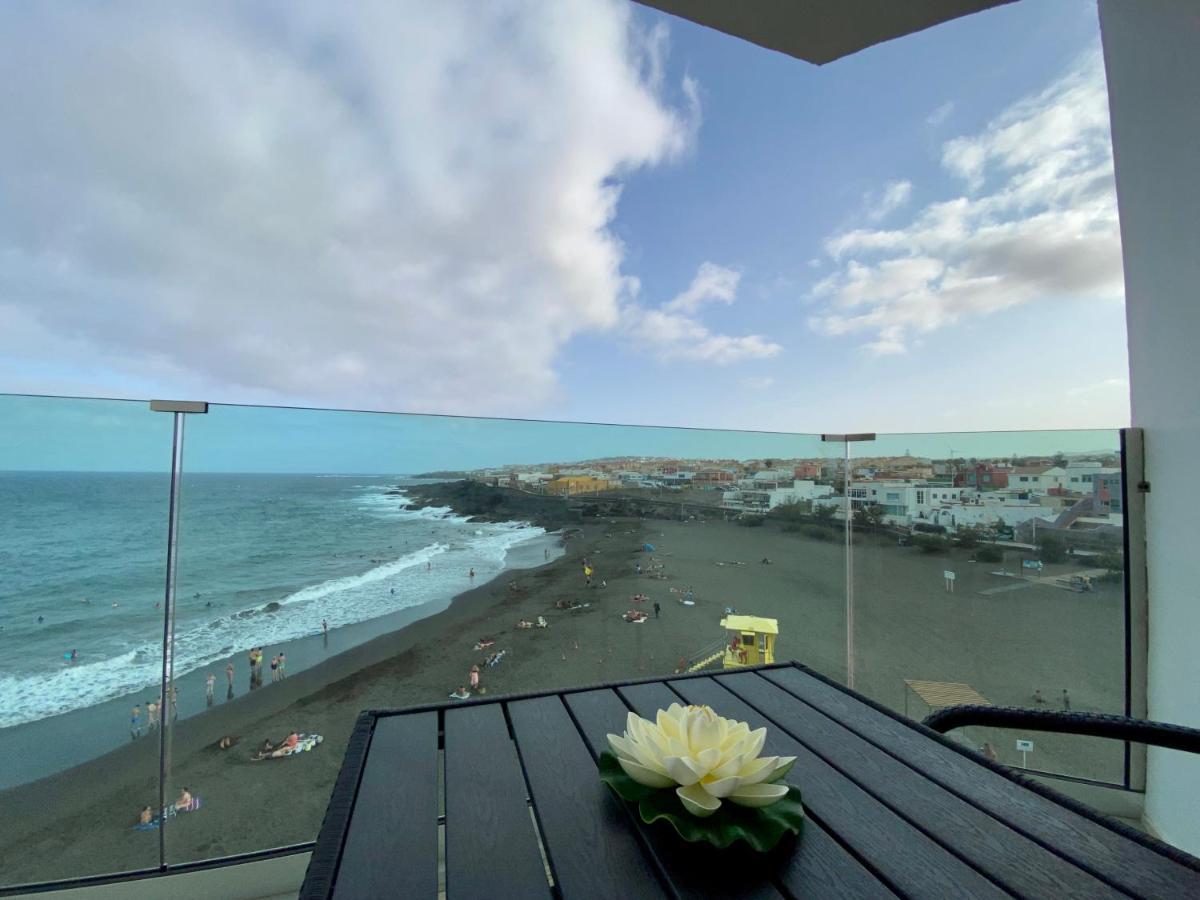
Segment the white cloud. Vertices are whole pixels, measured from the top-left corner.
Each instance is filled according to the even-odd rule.
[[[874,222],[880,221],[907,203],[911,195],[913,184],[907,180],[896,180],[888,183],[877,201],[872,196],[868,196],[867,201],[869,208],[867,214],[868,219]]]
[[[690,360],[725,365],[746,360],[768,358],[777,355],[782,347],[758,335],[733,336],[713,332],[697,318],[698,308],[705,302],[714,300],[726,304],[733,304],[741,275],[737,271],[706,261],[701,264],[688,288],[660,308],[649,308],[633,302],[626,304],[623,313],[624,328],[640,349],[662,360]]]
[[[1064,395],[1072,397],[1098,393],[1115,393],[1124,397],[1128,394],[1129,386],[1128,379],[1123,377],[1111,377],[1097,382],[1066,389]]]
[[[939,106],[931,112],[925,121],[931,126],[936,126],[942,123],[954,112],[956,104],[952,101],[947,101]]]
[[[671,311],[694,313],[704,302],[715,301],[730,304],[734,301],[741,276],[739,271],[706,261],[702,263],[688,288],[666,304],[664,308]]]
[[[323,2],[183,7],[146,3],[18,6],[0,10],[0,80],[21,89],[0,92],[0,197],[0,320],[20,320],[21,329],[0,330],[0,353],[50,361],[64,345],[117,377],[160,377],[174,384],[209,384],[225,399],[301,398],[308,402],[465,412],[533,410],[557,389],[553,358],[572,334],[615,326],[637,283],[622,271],[623,247],[610,230],[625,173],[680,157],[700,122],[698,85],[689,77],[676,89],[664,82],[665,28],[639,34],[626,4],[600,0],[557,6],[518,0],[508,4],[386,3],[355,5],[353,16]],[[738,354],[739,340],[705,334],[713,358]]]
[[[824,249],[839,268],[809,293],[823,308],[809,320],[815,331],[832,336],[863,334],[865,349],[879,355],[905,352],[914,338],[962,319],[1037,300],[1070,297],[1120,298],[1123,286],[1119,234],[1103,71],[1098,56],[1090,55],[1043,91],[1017,102],[976,135],[955,138],[943,146],[942,163],[947,172],[964,183],[970,194],[932,203],[917,212],[906,225],[890,229],[862,228],[830,236]]]

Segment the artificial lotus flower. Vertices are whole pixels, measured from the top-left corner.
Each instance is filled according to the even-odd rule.
[[[607,739],[623,771],[634,781],[651,788],[675,787],[677,795],[689,813],[698,817],[708,817],[720,808],[723,799],[744,807],[766,807],[783,798],[788,792],[788,785],[775,783],[784,776],[794,763],[795,757],[759,757],[766,735],[766,728],[751,730],[747,723],[723,718],[707,706],[673,704],[666,710],[658,710],[656,723],[629,713],[624,737],[608,733]]]

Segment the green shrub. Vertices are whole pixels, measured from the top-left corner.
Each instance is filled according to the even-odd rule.
[[[1003,561],[1003,553],[1000,549],[993,546],[981,546],[976,550],[975,557],[977,562],[998,563]]]
[[[1124,558],[1121,552],[1106,551],[1097,555],[1094,559],[1096,567],[1104,568],[1110,573],[1123,573],[1124,569]]]
[[[931,554],[947,552],[950,548],[950,543],[948,539],[942,536],[934,535],[918,534],[913,539],[913,546],[925,553]]]
[[[831,542],[836,540],[845,535],[843,531],[830,528],[818,525],[802,525],[798,530],[807,537],[815,540]]]
[[[913,523],[912,529],[915,532],[930,534],[944,534],[946,530],[945,526],[921,522]]]
[[[750,515],[742,514],[737,520],[739,524],[748,527],[761,527],[764,523],[765,517],[761,515]]]
[[[979,534],[977,529],[973,527],[967,527],[959,530],[957,534],[957,541],[959,546],[968,549],[975,548],[979,542]]]

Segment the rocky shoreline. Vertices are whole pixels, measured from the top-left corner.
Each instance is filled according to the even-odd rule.
[[[449,507],[457,514],[468,517],[470,521],[491,523],[524,521],[553,532],[580,522],[579,512],[570,510],[566,497],[529,493],[509,488],[493,486],[478,481],[464,479],[412,486],[398,487],[386,492],[391,495],[407,497],[407,508]]]

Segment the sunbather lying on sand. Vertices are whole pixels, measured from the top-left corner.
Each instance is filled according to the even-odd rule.
[[[516,627],[523,629],[529,629],[534,627],[534,624],[527,620],[523,619],[518,622]]]
[[[470,695],[465,686],[461,686],[455,691],[450,693],[449,697],[454,699],[463,700],[468,699]]]
[[[487,648],[493,646],[495,642],[494,639],[480,638],[477,642],[474,648],[476,650],[482,650]]]

